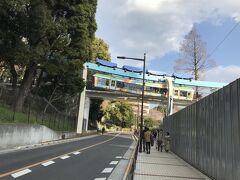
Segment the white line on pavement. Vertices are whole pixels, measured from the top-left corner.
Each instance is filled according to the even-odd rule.
[[[59,157],[64,160],[65,159],[69,158],[70,156],[66,155],[66,156]]]
[[[45,167],[55,163],[54,161],[49,161],[44,163],[41,165],[45,166]]]
[[[77,152],[73,152],[74,155],[77,155],[81,153],[82,152],[75,151]]]
[[[121,156],[117,156],[114,158],[120,159],[123,157]]]
[[[11,177],[16,178],[22,176],[31,172],[33,172],[29,169],[25,169],[25,170],[20,171],[10,175],[13,176]]]
[[[114,165],[118,164],[119,161],[112,161],[111,160],[110,165]]]
[[[111,173],[113,169],[114,168],[106,168],[101,172],[104,173]]]
[[[106,180],[106,178],[96,178],[93,180]]]

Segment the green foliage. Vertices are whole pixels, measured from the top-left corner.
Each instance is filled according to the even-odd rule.
[[[95,37],[95,38],[92,45],[92,56],[91,60],[94,62],[98,59],[103,59],[109,61],[111,61],[111,54],[109,52],[109,47],[107,43],[105,43],[103,39]]]
[[[147,118],[145,119],[144,120],[144,126],[145,126],[149,128],[153,127],[154,126],[154,122],[152,118]]]
[[[134,117],[133,110],[131,106],[131,105],[126,102],[122,101],[114,101],[110,103],[109,103],[105,110],[104,111],[104,116],[106,120],[106,123],[108,123],[123,127],[131,127],[131,126],[133,123]]]

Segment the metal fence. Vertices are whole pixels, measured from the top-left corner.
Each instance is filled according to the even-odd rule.
[[[77,115],[72,113],[62,112],[58,111],[54,106],[45,99],[38,96],[29,95],[26,99],[23,106],[22,111],[19,112],[15,111],[14,104],[15,100],[15,96],[14,96],[12,91],[4,87],[0,87],[0,123],[20,123],[35,124],[39,124],[44,125],[54,130],[61,131],[75,131],[77,123]]]
[[[213,179],[222,180],[240,180],[240,99],[240,78],[227,86],[213,93],[194,104],[164,119],[164,130],[169,131],[172,138],[171,145],[171,150],[182,158]]]

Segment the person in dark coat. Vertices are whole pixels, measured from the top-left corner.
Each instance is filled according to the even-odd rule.
[[[103,128],[102,126],[102,136],[104,134],[105,130],[104,126]]]

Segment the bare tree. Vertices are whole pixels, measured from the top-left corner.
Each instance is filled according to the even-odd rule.
[[[183,71],[183,72],[191,74],[195,80],[199,80],[203,75],[204,71],[209,68],[214,66],[215,64],[214,60],[209,59],[206,47],[206,44],[202,41],[200,36],[195,28],[193,28],[185,37],[180,47],[180,51],[182,52],[182,56],[181,58],[176,60],[174,68],[175,71]],[[196,94],[198,98],[198,90],[196,87]]]

